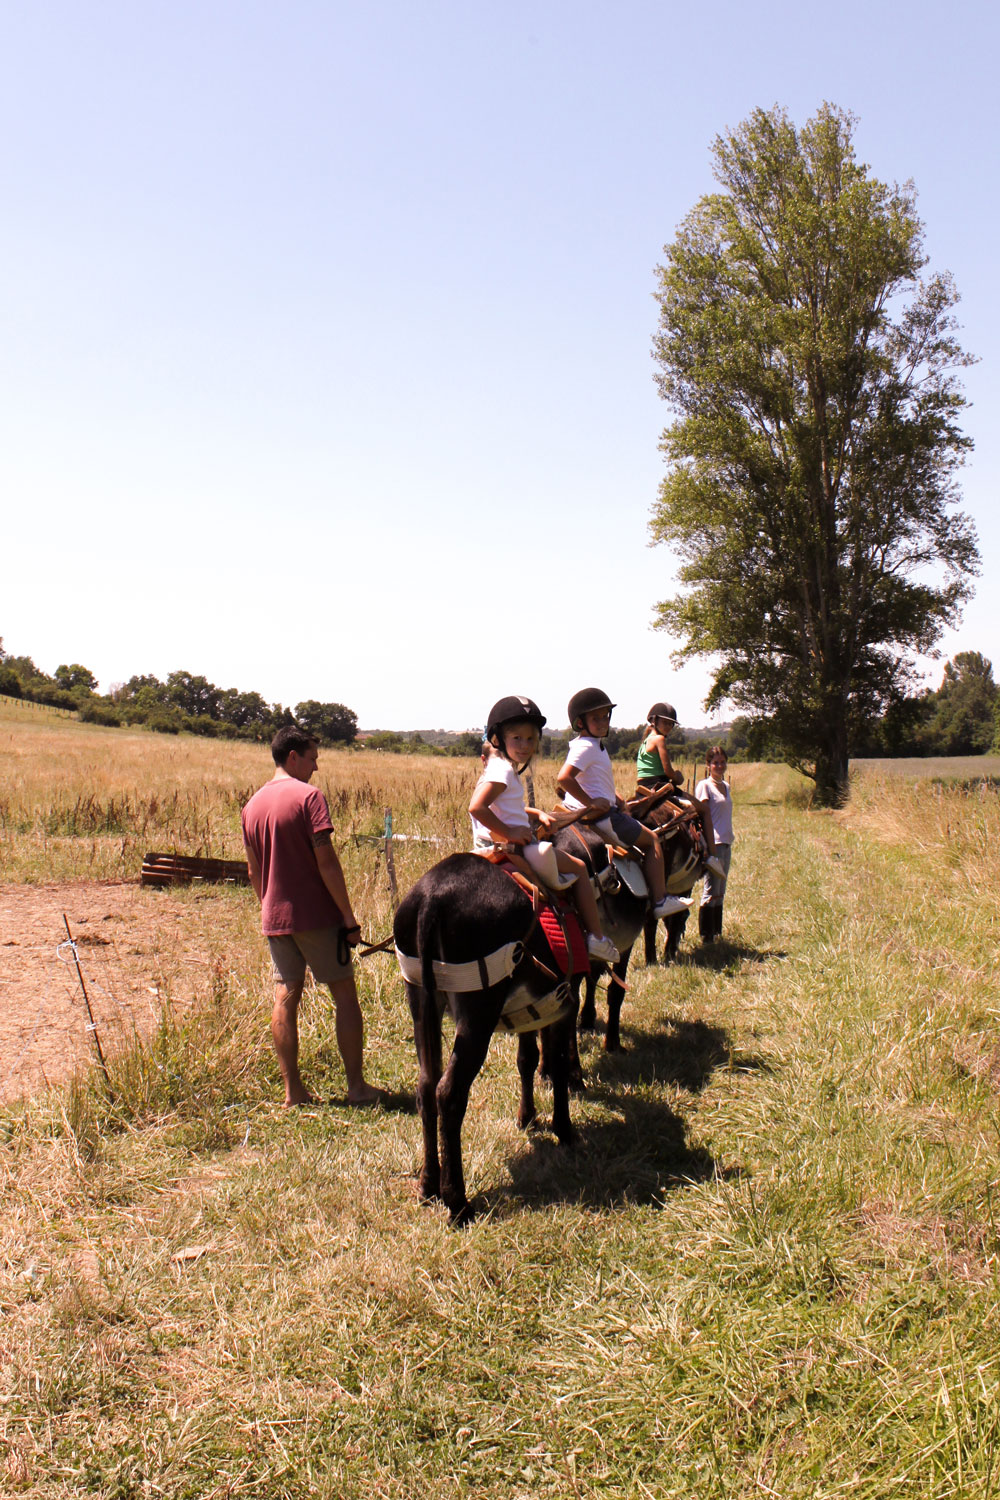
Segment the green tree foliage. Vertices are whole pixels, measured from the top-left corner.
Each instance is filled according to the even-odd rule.
[[[19,698],[23,696],[24,690],[21,680],[14,670],[6,664],[2,651],[0,651],[0,694]]]
[[[996,743],[1000,691],[994,681],[991,661],[978,651],[960,652],[945,665],[940,688],[894,701],[881,720],[872,726],[855,753],[868,756],[966,756],[987,753]]]
[[[480,754],[482,743],[482,734],[474,731],[463,731],[448,748],[448,753],[457,756],[475,756]]]
[[[123,722],[122,716],[115,709],[107,699],[92,699],[83,703],[79,710],[79,719],[83,722],[98,724],[107,727],[120,727]]]
[[[193,717],[202,716],[218,719],[222,695],[219,689],[203,676],[197,676],[185,671],[174,671],[169,674],[166,685],[168,701],[182,713]]]
[[[941,755],[971,755],[988,752],[994,741],[998,690],[994,681],[991,661],[979,652],[960,652],[945,665],[941,686],[934,697],[933,712],[925,731],[925,738],[932,745],[929,753]]]
[[[707,706],[731,702],[783,755],[815,777],[817,800],[835,803],[845,787],[853,735],[906,689],[911,652],[928,649],[968,595],[979,558],[972,523],[951,509],[957,497],[954,473],[970,444],[957,425],[965,403],[954,372],[970,362],[956,340],[952,311],[958,296],[946,274],[920,280],[925,261],[912,187],[885,186],[854,158],[851,115],[827,105],[800,131],[781,110],[759,111],[713,146],[720,191],[702,198],[685,220],[659,271],[658,387],[678,416],[661,441],[668,467],[651,520],[651,537],[679,554],[682,594],[658,604],[658,625],[681,639],[676,659],[709,654],[718,658]]]
[[[218,714],[222,721],[241,730],[269,729],[273,721],[274,711],[258,692],[240,692],[235,689],[226,689],[219,694]]]
[[[78,663],[72,665],[62,664],[57,667],[53,678],[60,688],[69,691],[80,688],[87,693],[95,693],[98,686],[98,681],[96,677],[90,670]]]
[[[3,659],[3,681],[5,685],[0,690],[9,695],[72,710],[77,709],[81,697],[87,697],[87,689],[81,688],[72,693],[63,688],[56,679],[43,672],[29,656],[15,656],[8,654]]]
[[[49,677],[38,668],[30,656],[20,656],[6,655],[4,659],[4,665],[7,670],[14,673],[20,682],[23,689],[29,691],[36,687],[55,686],[53,679]]]
[[[59,665],[53,678],[40,671],[30,657],[14,657],[5,652],[0,638],[0,692],[78,710],[88,722],[108,724],[141,724],[164,733],[190,732],[211,737],[237,737],[268,741],[278,729],[296,720],[290,709],[278,704],[270,705],[258,692],[219,688],[204,677],[184,670],[171,671],[165,682],[152,674],[135,674],[127,682],[114,684],[106,697],[96,697],[97,679],[91,671],[78,663]],[[307,727],[327,743],[351,743],[357,735],[356,715],[342,704],[323,704],[310,700],[298,707],[308,715]]]
[[[357,718],[353,711],[338,703],[321,703],[314,700],[307,700],[296,705],[295,712],[295,721],[323,743],[352,743],[357,734]]]

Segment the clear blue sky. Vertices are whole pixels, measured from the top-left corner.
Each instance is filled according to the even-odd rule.
[[[883,180],[915,180],[933,268],[955,273],[966,346],[982,359],[966,376],[975,453],[964,474],[965,505],[978,524],[985,571],[975,599],[945,650],[980,649],[997,661],[997,361],[1000,345],[996,290],[998,27],[994,6],[844,3],[833,9],[795,4],[520,3],[157,0],[6,0],[0,7],[0,189],[3,205],[0,487],[3,507],[0,636],[46,669],[77,659],[110,682],[180,667],[291,704],[306,696],[348,703],[365,727],[472,727],[501,694],[527,691],[559,725],[571,690],[594,681],[619,700],[618,722],[638,723],[653,698],[673,698],[685,723],[701,723],[707,669],[670,667],[670,639],[649,629],[651,606],[671,591],[671,555],[647,547],[646,520],[662,472],[657,438],[669,415],[653,388],[654,268],[681,218],[712,184],[709,145],[757,105],[783,104],[800,123],[826,98],[858,114],[857,152]]]

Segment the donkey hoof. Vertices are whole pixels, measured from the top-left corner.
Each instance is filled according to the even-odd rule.
[[[417,1190],[418,1199],[421,1204],[431,1204],[441,1201],[440,1186],[440,1177],[422,1174],[418,1177]]]
[[[449,1227],[456,1229],[463,1229],[469,1227],[474,1221],[477,1216],[475,1208],[467,1200],[462,1206],[450,1212],[449,1221]]]

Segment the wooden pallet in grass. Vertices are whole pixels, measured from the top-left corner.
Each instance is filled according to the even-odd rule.
[[[140,878],[141,885],[161,887],[177,883],[189,883],[196,881],[249,884],[248,866],[245,860],[231,860],[158,853],[147,853],[143,861]]]

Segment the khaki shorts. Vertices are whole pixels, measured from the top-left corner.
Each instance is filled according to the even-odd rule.
[[[297,989],[304,983],[307,965],[317,983],[329,985],[353,974],[351,951],[347,945],[343,928],[338,925],[286,935],[268,936],[267,941],[272,960],[274,977],[290,989]]]

